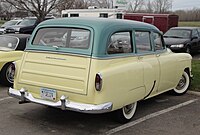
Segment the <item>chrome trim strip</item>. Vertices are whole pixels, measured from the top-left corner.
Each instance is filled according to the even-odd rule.
[[[162,51],[158,52],[160,53],[156,52],[144,53],[137,54],[139,53],[133,53],[127,54],[129,53],[122,55],[123,54],[117,55],[105,55],[105,57],[102,57],[92,56],[93,59],[102,60],[117,59],[121,58],[125,58],[136,57],[136,58],[142,56],[154,55],[158,54],[165,53],[165,51],[160,52]]]
[[[31,102],[44,105],[60,108],[63,110],[70,110],[85,113],[90,113],[94,114],[101,113],[110,112],[112,109],[112,105],[114,105],[110,102],[105,103],[96,105],[92,104],[87,104],[70,101],[63,95],[60,97],[60,101],[56,102],[46,101],[47,100],[38,99],[34,98],[31,93],[28,92],[24,89],[23,88],[19,90],[14,89],[10,87],[8,90],[8,94],[11,96],[21,100],[20,103],[24,103]]]
[[[103,56],[94,56],[79,54],[75,54],[67,52],[58,52],[46,51],[38,50],[26,49],[25,52],[41,53],[59,54],[64,55],[75,56],[89,58],[100,60],[118,59],[119,58],[135,57],[144,56],[153,55],[164,53],[166,52],[166,49],[165,49],[161,51],[156,51],[156,52],[154,51],[146,53],[126,53],[125,55],[125,52],[122,56],[122,54],[116,55],[108,55],[108,54],[102,57]]]
[[[91,56],[90,55],[78,54],[67,52],[60,52],[45,50],[47,51],[43,50],[39,50],[35,49],[36,50],[32,49],[25,49],[25,52],[29,52],[38,53],[43,53],[56,54],[67,55],[71,56],[75,56],[82,57],[91,58]]]

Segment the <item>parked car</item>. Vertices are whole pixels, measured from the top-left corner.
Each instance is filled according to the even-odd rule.
[[[54,107],[60,108],[64,110],[71,110],[86,113],[103,113],[112,111],[120,122],[128,122],[133,116],[136,110],[138,101],[149,98],[170,90],[177,95],[181,95],[187,92],[190,83],[191,73],[191,55],[184,53],[174,53],[165,47],[161,32],[155,26],[140,22],[126,20],[95,18],[61,18],[59,19],[54,19],[43,22],[37,26],[30,39],[22,59],[16,62],[16,73],[14,84],[14,88],[9,88],[8,92],[10,96],[20,99],[20,103],[24,103],[31,102]]]
[[[6,33],[18,33],[31,34],[36,26],[41,22],[35,17],[28,17],[24,19],[19,25],[11,26],[6,28]],[[52,19],[52,17],[46,17],[45,20]]]
[[[0,34],[2,34],[7,33],[5,31],[7,27],[14,25],[18,25],[22,20],[23,19],[14,19],[16,20],[11,20],[4,23],[0,28]]]
[[[198,32],[200,29],[200,28],[196,27],[174,27],[167,31],[164,35],[164,40],[166,44],[166,46],[170,48],[172,51],[177,52],[181,52],[192,53],[200,50],[200,33]]]
[[[15,67],[13,62],[20,59],[22,56],[24,48],[25,50],[27,39],[28,39],[30,35],[24,34],[7,34],[3,35],[0,35],[0,83],[3,85],[7,86],[11,86],[13,85],[14,73]]]

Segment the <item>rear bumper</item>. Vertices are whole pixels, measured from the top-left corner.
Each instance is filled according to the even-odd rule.
[[[20,102],[18,103],[24,103],[31,102],[44,105],[50,106],[58,108],[61,108],[63,110],[70,110],[79,112],[88,113],[101,113],[110,112],[112,109],[112,103],[110,102],[102,104],[95,105],[91,104],[78,103],[78,102],[69,101],[64,95],[60,97],[60,101],[56,102],[46,101],[47,100],[38,99],[34,98],[31,93],[26,92],[25,89],[16,90],[12,88],[9,88],[8,93],[9,95],[18,99],[20,99]]]

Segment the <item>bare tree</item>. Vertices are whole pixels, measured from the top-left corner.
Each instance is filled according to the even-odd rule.
[[[149,0],[148,1],[145,6],[146,12],[148,13],[152,13],[153,11],[152,4],[153,3]]]
[[[66,2],[70,4],[72,3],[70,2],[74,0],[5,0],[3,1],[7,2],[13,6],[17,9],[19,10],[23,10],[29,12],[30,12],[37,17],[39,21],[40,21],[44,20],[45,16],[51,12],[53,10],[60,5],[64,4],[62,3],[65,2]]]
[[[96,0],[98,3],[100,8],[110,8],[110,0]]]
[[[13,6],[8,3],[6,3],[2,1],[0,1],[0,17],[5,20],[10,20],[11,16],[12,18],[13,13],[15,10]]]
[[[55,10],[57,10],[61,16],[62,9],[63,10],[68,9],[73,7],[73,6],[77,0],[63,0],[59,2],[63,2],[61,3],[56,5]],[[82,0],[78,0],[80,1]]]
[[[89,0],[90,2],[90,6],[97,6],[99,8],[112,8],[113,4],[113,0]]]
[[[155,12],[158,13],[165,13],[171,9],[172,7],[172,0],[154,0],[152,3],[152,5],[154,9]]]
[[[130,0],[129,4],[129,8],[132,12],[136,12],[136,11],[141,9],[141,8],[144,4],[144,0]]]
[[[77,9],[85,9],[89,7],[87,6],[90,6],[91,1],[89,0],[74,0],[74,4],[73,4],[72,8]]]
[[[179,21],[200,21],[200,8],[194,8],[190,10],[179,10],[175,11],[175,15],[176,13],[179,17]]]

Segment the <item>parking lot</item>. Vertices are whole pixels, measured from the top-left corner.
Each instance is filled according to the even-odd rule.
[[[187,94],[183,96],[173,96],[166,93],[151,99],[144,101],[140,102],[135,116],[132,121],[126,124],[120,124],[114,121],[112,117],[112,113],[96,115],[87,114],[83,114],[75,112],[67,111],[61,111],[61,110],[39,105],[34,104],[30,103],[26,104],[18,104],[18,100],[7,96],[7,87],[0,86],[0,122],[1,120],[0,129],[0,134],[5,135],[28,135],[36,135],[40,134],[45,135],[57,134],[62,135],[93,134],[122,134],[126,135],[130,134],[145,135],[149,134],[160,135],[160,134],[165,135],[177,134],[186,135],[198,135],[200,132],[200,97],[196,95],[191,94]]]

